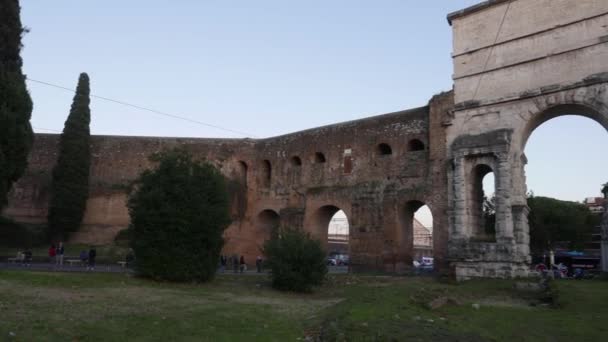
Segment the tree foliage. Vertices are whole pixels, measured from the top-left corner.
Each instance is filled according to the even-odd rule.
[[[136,181],[129,197],[128,206],[131,219],[129,239],[135,254],[137,271],[142,276],[173,281],[205,281],[214,277],[223,243],[223,233],[230,222],[229,203],[224,176],[210,163],[195,161],[189,153],[184,150],[173,150],[151,156],[151,161],[159,163],[155,169],[144,171]]]
[[[530,231],[530,245],[532,250],[538,252],[555,247],[556,242],[569,242],[569,247],[575,249],[583,248],[585,243],[589,241],[594,228],[599,224],[599,216],[590,212],[590,210],[583,204],[575,202],[563,201],[552,198],[544,197],[528,197],[528,204],[530,211],[529,219]]]
[[[63,132],[60,137],[58,159],[53,171],[52,177],[51,196],[49,206],[48,220],[51,237],[56,238],[65,238],[67,234],[77,231],[81,224],[86,208],[86,203],[88,196],[90,160],[90,112],[89,79],[87,73],[81,73],[69,115],[65,123]]]
[[[32,107],[32,102],[25,83],[25,77],[22,72],[22,61],[20,53],[22,47],[21,40],[24,31],[20,19],[20,8],[18,0],[0,0],[0,146],[0,208],[7,206],[7,195],[13,184],[25,171],[27,164],[27,157],[33,141],[33,134],[30,122]]]
[[[264,253],[267,259],[267,264],[271,270],[272,286],[277,289],[282,290],[302,292],[310,292],[314,286],[321,285],[327,273],[326,255],[321,245],[320,241],[312,239],[309,234],[300,230],[292,229],[287,229],[264,243]]]
[[[608,198],[608,182],[607,182],[603,184],[602,187],[601,191],[605,198]]]

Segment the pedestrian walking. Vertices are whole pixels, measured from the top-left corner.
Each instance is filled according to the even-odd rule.
[[[85,250],[81,250],[80,255],[79,253],[79,258],[83,267],[87,266],[88,264],[88,252]]]
[[[220,272],[223,273],[224,273],[226,268],[227,260],[225,255],[220,255]]]
[[[96,250],[94,246],[91,246],[89,251],[88,260],[89,264],[88,265],[87,270],[94,270],[95,266],[96,252]]]
[[[261,273],[262,271],[262,266],[263,260],[261,256],[259,254],[256,259],[256,263],[257,273]]]
[[[49,261],[52,265],[53,264],[55,263],[56,253],[56,246],[53,244],[52,243],[48,251]]]
[[[244,273],[242,272],[246,271],[246,265],[245,260],[243,255],[241,255],[239,263],[240,267],[240,273]]]
[[[232,265],[234,273],[238,273],[239,267],[239,259],[237,254],[233,254],[232,259],[233,265]]]
[[[63,242],[60,242],[57,248],[56,253],[56,264],[61,266],[63,265],[64,253],[64,249]]]

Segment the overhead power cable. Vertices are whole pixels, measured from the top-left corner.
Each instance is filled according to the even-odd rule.
[[[150,108],[137,105],[123,101],[97,95],[91,94],[90,97],[137,109],[180,120],[204,126],[236,134],[247,137],[255,137],[254,135],[249,133],[231,129],[197,120],[182,116],[161,111]],[[48,82],[38,80],[26,77],[27,80],[33,82],[44,85],[52,87],[69,91],[75,93],[75,89],[70,88]]]
[[[38,127],[33,126],[32,128],[34,128],[36,130],[48,131],[51,132],[62,133],[62,131],[54,129],[50,129],[46,128]]]

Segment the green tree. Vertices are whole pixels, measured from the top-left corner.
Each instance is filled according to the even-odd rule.
[[[601,191],[605,198],[608,198],[608,182],[607,182],[603,184],[602,187]]]
[[[576,249],[583,248],[585,243],[589,241],[594,228],[599,224],[599,216],[590,212],[590,210],[583,204],[575,202],[563,201],[552,198],[544,197],[528,197],[528,204],[530,211],[529,219],[530,231],[530,246],[533,251],[538,252],[555,247],[555,242],[569,242],[569,247]]]
[[[27,164],[27,157],[33,141],[33,134],[30,122],[32,107],[32,102],[25,83],[25,77],[22,72],[22,61],[20,54],[22,46],[21,39],[24,32],[20,19],[20,8],[18,0],[0,0],[0,146],[0,209],[7,205],[7,195],[13,184],[25,171]]]
[[[263,252],[267,259],[266,263],[271,269],[272,286],[277,289],[286,291],[309,292],[315,286],[321,285],[327,273],[326,255],[321,245],[320,241],[312,239],[309,234],[297,229],[286,229],[273,237],[264,244]]]
[[[230,222],[229,203],[225,178],[215,167],[208,163],[195,161],[189,153],[184,150],[177,149],[151,156],[151,161],[158,163],[156,169],[144,171],[134,183],[129,197],[128,206],[131,219],[129,239],[135,254],[137,272],[142,276],[173,281],[207,281],[214,276],[218,263],[219,255],[224,243],[223,234]]]
[[[496,212],[495,199],[495,195],[489,198],[484,195],[483,207],[484,231],[487,236],[495,236]]]
[[[51,196],[49,206],[48,221],[51,238],[65,238],[69,233],[77,231],[81,224],[85,212],[89,186],[90,152],[90,116],[89,79],[87,73],[81,73],[69,115],[65,123],[64,130],[60,137],[58,159],[53,171],[52,177]]]

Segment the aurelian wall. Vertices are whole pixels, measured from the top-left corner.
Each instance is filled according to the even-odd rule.
[[[111,243],[118,232],[129,225],[129,217],[126,205],[128,184],[147,168],[154,167],[147,158],[153,153],[178,146],[184,146],[198,158],[209,160],[229,178],[233,221],[225,233],[225,254],[243,254],[251,264],[275,226],[305,229],[323,241],[327,241],[327,226],[332,215],[338,210],[345,211],[350,227],[350,252],[353,263],[362,267],[401,269],[410,264],[413,254],[413,210],[426,203],[433,212],[436,254],[439,259],[443,257],[447,242],[446,223],[445,173],[445,136],[442,123],[453,103],[451,92],[437,96],[425,107],[327,126],[261,140],[243,139],[208,139],[102,136],[93,136],[91,143],[90,193],[82,229],[72,237],[72,242],[99,244]],[[51,174],[57,155],[58,135],[37,134],[27,173],[14,187],[5,214],[21,222],[46,223]]]

